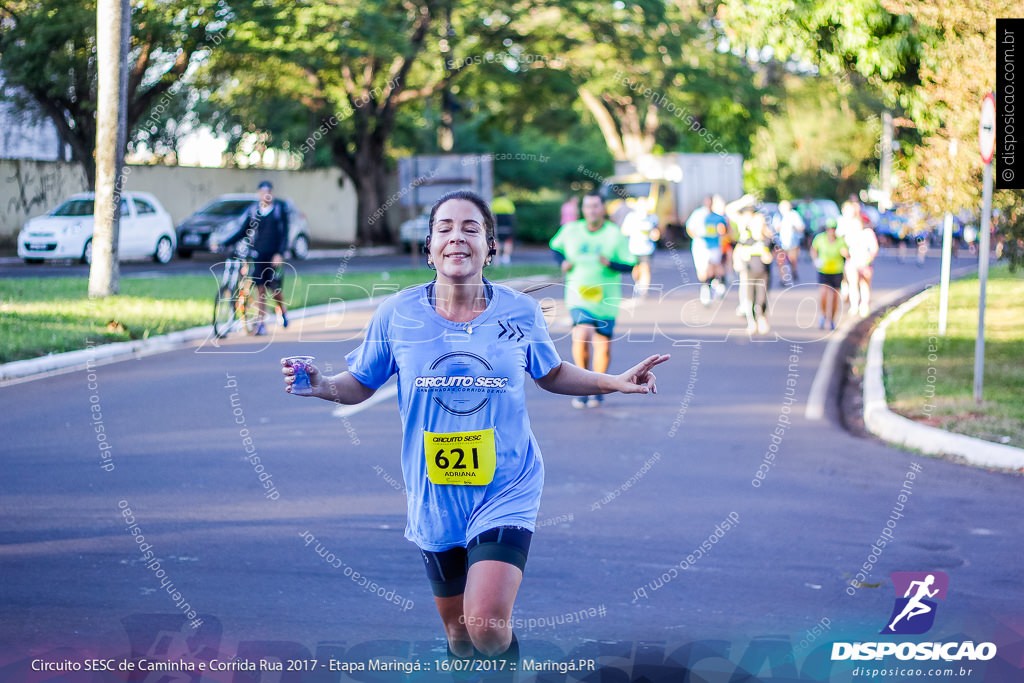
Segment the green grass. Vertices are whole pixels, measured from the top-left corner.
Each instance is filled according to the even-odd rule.
[[[0,363],[86,348],[87,343],[99,344],[141,339],[210,324],[217,282],[212,275],[157,278],[122,278],[119,296],[90,300],[87,295],[87,278],[33,278],[0,280]],[[285,299],[290,309],[322,304],[331,300],[364,298],[375,290],[379,294],[425,282],[433,278],[431,271],[420,268],[389,271],[386,276],[380,273],[319,274],[286,278]],[[494,266],[486,269],[486,276],[493,281],[538,274],[558,278],[558,269],[552,266]]]
[[[938,336],[939,288],[933,288],[921,304],[888,329],[884,352],[885,387],[891,409],[905,416],[939,428],[1017,447],[1024,447],[1024,291],[1024,273],[1011,274],[1005,264],[990,269],[986,298],[983,404],[977,405],[973,397],[975,339],[977,335],[979,284],[976,276],[951,284],[946,336]]]

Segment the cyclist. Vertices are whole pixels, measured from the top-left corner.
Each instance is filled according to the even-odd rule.
[[[283,298],[283,255],[287,249],[289,233],[289,223],[287,205],[274,197],[272,182],[265,180],[258,185],[258,202],[246,213],[242,224],[244,229],[222,243],[220,247],[228,247],[244,240],[254,261],[253,281],[258,289],[258,311],[255,335],[266,335],[264,321],[266,306],[266,292],[269,287],[281,312],[282,326],[288,327],[287,312]]]

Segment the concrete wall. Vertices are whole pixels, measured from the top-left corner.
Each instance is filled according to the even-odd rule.
[[[235,192],[254,192],[260,180],[267,179],[273,182],[277,197],[291,199],[306,216],[314,244],[354,243],[356,234],[356,195],[352,183],[346,180],[343,188],[338,181],[344,175],[337,169],[306,171],[155,166],[128,166],[126,189],[149,192],[156,196],[177,223],[220,194]],[[76,163],[0,159],[0,242],[11,245],[26,219],[46,212],[70,195],[85,190],[84,175]]]

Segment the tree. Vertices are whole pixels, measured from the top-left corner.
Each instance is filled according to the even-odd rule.
[[[647,0],[633,3],[545,2],[542,10],[521,18],[519,39],[525,49],[557,57],[549,61],[570,74],[576,85],[577,95],[601,131],[613,157],[624,160],[664,150],[702,152],[749,152],[754,133],[761,122],[761,89],[754,83],[752,70],[742,57],[717,50],[720,36],[718,23],[696,6]]]
[[[437,62],[429,64],[422,58],[427,54],[440,54],[445,17],[454,4],[451,0],[371,0],[360,3],[325,3],[305,0],[285,6],[256,5],[238,20],[231,42],[214,58],[207,76],[211,84],[230,74],[232,81],[212,91],[210,100],[235,111],[231,116],[217,115],[220,130],[230,130],[238,140],[246,133],[267,132],[274,146],[308,156],[329,149],[331,161],[352,180],[357,194],[357,237],[362,242],[388,242],[392,238],[386,220],[376,220],[375,212],[394,203],[386,189],[388,145],[402,107],[441,91],[454,77]],[[269,94],[273,107],[252,92]]]
[[[781,78],[779,102],[767,113],[767,125],[758,132],[748,168],[748,177],[754,187],[766,189],[766,199],[810,197],[844,197],[865,187],[876,177],[875,150],[881,130],[878,114],[883,108],[869,87],[855,88],[833,76],[802,76],[787,74]]]
[[[73,159],[82,166],[89,189],[95,188],[96,90],[96,0],[68,3],[61,0],[0,0],[0,65],[8,83],[18,86],[30,96],[53,122],[62,138],[71,146]],[[221,39],[232,11],[223,0],[147,0],[133,4],[131,45],[127,86],[127,125],[130,132],[148,113],[161,111],[163,97],[171,95],[170,91]],[[159,114],[150,121],[163,121]]]
[[[973,4],[947,0],[792,0],[783,4],[767,0],[725,0],[721,10],[735,40],[759,46],[768,45],[777,50],[780,57],[811,61],[830,74],[858,74],[880,89],[890,106],[901,115],[903,151],[895,172],[896,199],[919,203],[933,216],[981,206],[981,163],[975,151],[981,96],[993,89],[995,78],[995,17],[1013,16],[1019,5],[1011,0],[990,0]],[[1022,263],[1018,240],[1024,239],[1024,192],[996,192],[993,203],[1001,212],[1012,264]]]
[[[916,116],[914,120],[922,141],[907,161],[901,173],[904,183],[900,190],[907,199],[922,203],[935,215],[968,207],[977,215],[981,213],[982,166],[977,149],[977,136],[982,96],[995,88],[996,42],[995,18],[1013,16],[1020,4],[1004,0],[995,0],[974,4],[963,4],[948,0],[884,0],[885,6],[894,12],[913,12],[916,20],[936,37],[922,46],[921,82],[916,94],[926,115]],[[1006,238],[1006,252],[1014,268],[1024,263],[1021,241],[1024,237],[1024,191],[1000,191],[993,194],[993,207],[1000,212],[1000,227]]]

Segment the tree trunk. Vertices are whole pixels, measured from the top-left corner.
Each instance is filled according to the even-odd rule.
[[[355,154],[349,153],[347,141],[343,136],[332,139],[332,155],[336,164],[352,181],[357,196],[356,225],[357,242],[364,244],[392,244],[392,233],[389,227],[389,209],[400,204],[400,196],[388,196],[383,135],[378,131],[364,130],[363,135],[358,138],[354,147],[358,150]]]
[[[88,293],[91,298],[114,295],[119,292],[119,274],[118,251],[121,193],[124,179],[122,172],[126,135],[127,56],[130,33],[130,8],[128,0],[99,0],[97,7],[97,55],[98,63],[96,156],[95,173],[94,232]],[[87,176],[90,168],[86,165]]]
[[[658,125],[657,107],[651,105],[647,107],[646,117],[641,122],[640,107],[634,99],[620,104],[605,98],[598,98],[584,86],[579,86],[578,91],[585,106],[597,122],[610,152],[616,160],[634,160],[640,156],[651,153],[654,149],[655,135]]]
[[[357,233],[362,243],[379,244],[389,244],[393,241],[389,227],[389,214],[392,207],[399,205],[400,198],[387,196],[387,178],[383,146],[373,150],[377,145],[367,142],[356,156],[356,172],[362,182],[356,184],[358,198],[357,217]]]

